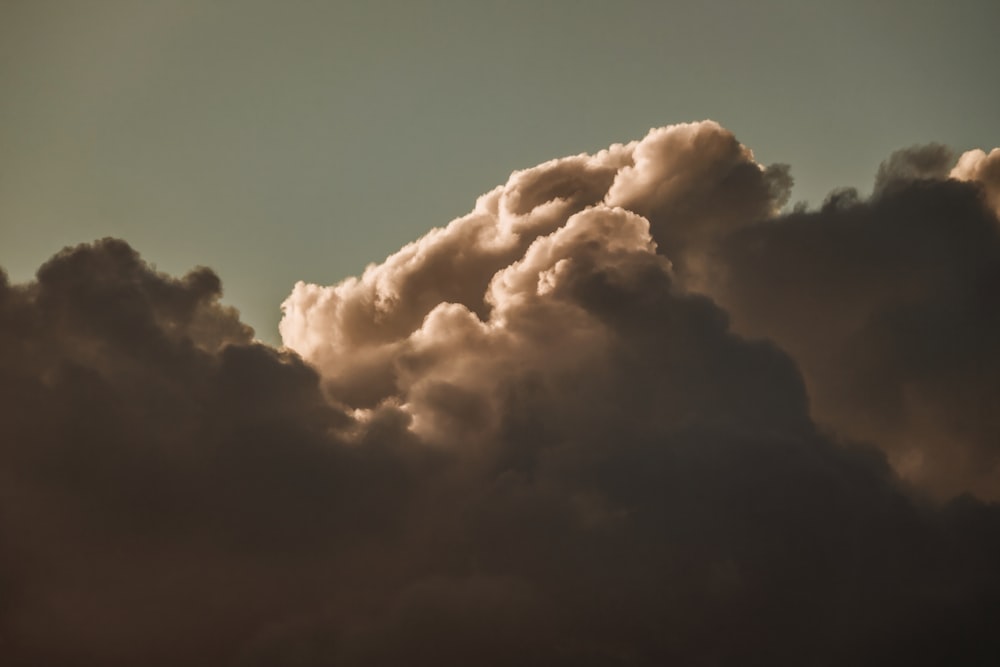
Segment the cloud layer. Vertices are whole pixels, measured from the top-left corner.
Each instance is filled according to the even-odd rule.
[[[1000,528],[998,447],[1000,231],[996,210],[998,153],[969,152],[957,161],[941,146],[908,149],[885,161],[871,198],[838,190],[820,210],[781,214],[792,182],[786,166],[764,167],[723,127],[707,122],[656,129],[640,141],[529,168],[480,198],[472,212],[333,287],[299,284],[284,305],[283,351],[256,343],[235,312],[219,304],[220,280],[205,268],[176,279],[156,272],[123,242],[108,240],[60,252],[27,285],[0,284],[0,477],[0,655],[14,665],[503,665],[988,664],[1000,647]]]

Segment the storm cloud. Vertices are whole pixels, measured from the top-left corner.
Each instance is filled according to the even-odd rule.
[[[258,343],[235,311],[220,304],[221,281],[207,268],[176,278],[159,273],[122,241],[106,240],[62,251],[27,284],[0,283],[0,655],[14,665],[660,665],[989,664],[1000,649],[1000,471],[998,467],[1000,228],[996,215],[996,152],[954,156],[941,146],[910,148],[886,160],[871,198],[837,190],[820,210],[783,213],[792,185],[787,166],[760,166],[728,130],[707,122],[652,130],[643,140],[522,170],[477,201],[473,211],[407,246],[361,275],[330,286],[299,284],[285,302],[281,350]]]

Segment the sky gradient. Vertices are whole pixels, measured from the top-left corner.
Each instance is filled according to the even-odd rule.
[[[78,3],[0,2],[0,63],[0,287],[0,663],[5,667],[507,667],[802,666],[995,667],[1000,645],[1000,151],[997,130],[995,3],[490,3]]]
[[[819,204],[832,187],[854,185],[867,192],[879,162],[898,147],[938,140],[959,150],[998,145],[996,67],[1000,54],[994,33],[1000,12],[995,2],[565,2],[192,2],[11,1],[0,8],[0,264],[16,279],[27,279],[41,262],[61,247],[108,236],[126,237],[164,271],[183,272],[195,264],[212,266],[224,276],[226,301],[238,307],[263,340],[277,342],[278,306],[298,279],[329,283],[356,272],[427,230],[468,212],[476,198],[518,168],[640,137],[651,127],[712,117],[755,150],[758,161],[791,163],[796,185],[791,199]]]

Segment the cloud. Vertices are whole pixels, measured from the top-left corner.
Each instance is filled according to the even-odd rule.
[[[0,651],[8,664],[218,664],[247,633],[267,619],[320,603],[310,589],[323,579],[318,574],[365,549],[362,542],[399,511],[392,469],[406,465],[406,457],[388,456],[386,447],[401,446],[405,438],[387,438],[373,447],[337,448],[336,432],[351,420],[321,397],[316,374],[296,357],[254,343],[234,311],[219,305],[220,282],[210,270],[199,269],[178,280],[154,272],[123,242],[110,240],[62,252],[39,270],[36,282],[0,288],[2,399],[0,466],[3,494],[0,516],[0,560],[6,596],[0,616]],[[346,475],[367,468],[374,473],[364,481]]]
[[[220,280],[206,268],[177,279],[157,272],[120,240],[65,249],[25,285],[0,284],[0,499],[0,655],[14,665],[369,665],[946,664],[987,664],[1000,648],[994,630],[1000,618],[1000,507],[990,503],[990,468],[968,458],[988,454],[991,417],[960,401],[996,387],[996,375],[976,375],[969,358],[991,359],[988,298],[997,227],[969,158],[970,182],[943,179],[939,162],[918,151],[894,158],[874,199],[843,198],[819,211],[780,214],[792,184],[787,167],[764,167],[717,123],[655,129],[644,140],[523,170],[479,199],[474,210],[337,286],[297,285],[284,305],[283,350],[259,344],[234,311],[220,305]],[[940,439],[909,443],[918,426],[885,406],[900,384],[920,389],[923,423],[940,424]],[[940,477],[901,465],[909,446],[952,464]],[[938,350],[960,336],[965,350]],[[961,416],[969,424],[943,437]]]
[[[993,406],[1000,404],[1000,315],[995,296],[1000,293],[1000,224],[990,206],[990,182],[945,180],[947,152],[940,145],[899,152],[881,166],[873,197],[831,199],[820,211],[792,213],[745,228],[720,241],[717,251],[717,267],[707,291],[732,315],[736,329],[747,335],[769,338],[790,353],[807,379],[814,418],[842,434],[879,444],[902,475],[944,498],[968,491],[988,500],[1000,500],[1000,421]],[[969,178],[986,173],[990,165],[963,157],[956,170]]]
[[[1000,148],[995,148],[988,154],[980,149],[965,152],[960,158],[950,173],[951,177],[959,180],[976,182],[982,187],[988,202],[996,214],[1000,217]]]
[[[834,190],[820,211],[779,214],[792,186],[788,167],[757,165],[751,152],[718,124],[707,122],[654,129],[642,140],[597,153],[555,160],[513,175],[507,183],[480,199],[474,212],[430,234],[355,278],[332,287],[299,284],[284,305],[283,340],[321,370],[333,394],[358,408],[390,399],[409,406],[421,423],[433,419],[418,408],[406,369],[431,340],[446,340],[449,367],[491,365],[448,382],[487,382],[478,393],[491,396],[493,379],[526,363],[537,369],[574,355],[615,326],[595,327],[592,314],[570,308],[554,294],[561,274],[593,254],[577,238],[612,249],[630,229],[648,228],[649,239],[634,241],[644,249],[622,262],[636,268],[654,251],[670,263],[670,279],[682,293],[707,295],[726,310],[738,335],[767,339],[791,355],[805,379],[813,418],[842,436],[882,446],[898,473],[943,498],[967,492],[1000,501],[1000,425],[991,407],[1000,399],[1000,327],[994,295],[1000,292],[1000,240],[994,211],[1000,152],[969,151],[955,163],[951,149],[935,144],[897,151],[879,168],[870,200],[849,189]],[[464,332],[462,320],[479,334],[479,348],[439,333],[451,326]],[[432,385],[436,368],[421,362],[419,386]],[[516,331],[527,322],[541,334],[527,340]],[[551,331],[581,340],[552,343]],[[623,263],[609,256],[595,262],[616,266]]]
[[[894,152],[891,156],[880,165],[875,178],[874,191],[876,198],[897,187],[904,187],[909,183],[919,180],[940,180],[947,177],[955,159],[951,149],[941,144],[929,144],[922,146],[916,146]]]

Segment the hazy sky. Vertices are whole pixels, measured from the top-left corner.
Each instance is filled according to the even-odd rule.
[[[651,126],[712,117],[725,125],[765,163],[789,162],[796,183],[792,199],[818,203],[832,185],[856,185],[867,191],[878,163],[899,146],[938,140],[961,150],[1000,145],[997,26],[1000,6],[995,0],[948,2],[902,1],[782,2],[279,2],[3,0],[0,17],[0,265],[20,281],[60,247],[109,235],[124,237],[164,271],[180,272],[197,263],[212,266],[223,277],[226,297],[265,340],[277,340],[278,307],[297,279],[329,284],[380,259],[403,243],[470,210],[477,195],[505,181],[511,169],[642,137]]]

